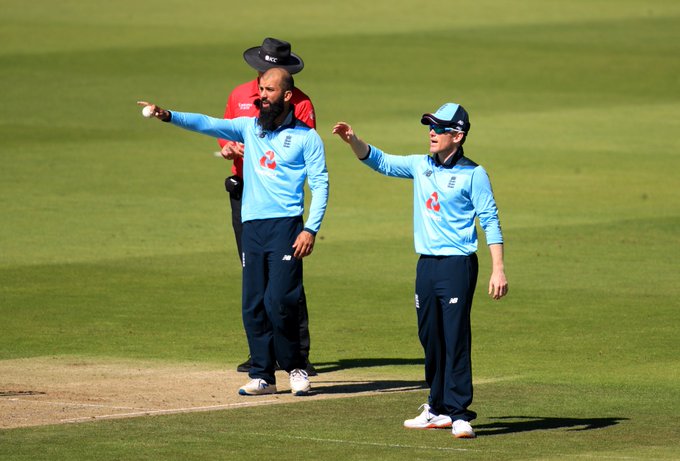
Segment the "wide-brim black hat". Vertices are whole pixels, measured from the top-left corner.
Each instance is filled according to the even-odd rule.
[[[292,52],[290,43],[272,38],[265,38],[262,45],[247,49],[243,54],[245,61],[252,67],[260,72],[264,72],[269,69],[275,67],[287,69],[292,75],[303,70],[304,64],[301,58]]]

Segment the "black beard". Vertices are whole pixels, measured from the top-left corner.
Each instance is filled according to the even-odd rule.
[[[278,101],[270,101],[269,107],[263,107],[260,101],[260,113],[258,119],[258,123],[263,131],[274,131],[278,127],[275,121],[284,111],[284,103],[282,99]]]

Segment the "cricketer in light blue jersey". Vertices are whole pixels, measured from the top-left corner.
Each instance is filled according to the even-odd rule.
[[[302,216],[304,204],[304,183],[307,178],[312,196],[308,217],[305,223],[305,229],[315,234],[319,231],[326,208],[328,196],[328,174],[325,162],[324,146],[317,132],[294,118],[290,111],[282,126],[273,132],[265,132],[258,126],[256,117],[242,117],[230,120],[210,117],[204,115],[172,111],[171,123],[186,129],[215,137],[245,143],[244,160],[244,186],[242,210],[242,222],[259,219]]]
[[[377,172],[388,176],[413,180],[413,214],[415,250],[420,256],[416,267],[415,302],[419,338],[425,354],[425,379],[430,389],[430,394],[421,414],[404,422],[404,427],[413,429],[450,428],[456,438],[476,437],[470,423],[477,414],[469,408],[473,398],[471,355],[471,330],[470,313],[478,274],[476,217],[484,230],[492,261],[492,272],[489,284],[489,293],[495,300],[507,295],[507,282],[504,271],[503,254],[503,240],[495,201],[488,176],[484,169],[464,156],[463,144],[471,127],[467,111],[458,104],[446,103],[433,114],[422,114],[421,123],[429,126],[430,155],[413,155],[403,156],[387,154],[357,137],[351,126],[344,122],[337,123],[332,131],[349,145],[358,159]]]
[[[234,119],[214,118],[199,114],[168,111],[141,100],[140,105],[151,106],[152,116],[180,127],[215,137],[243,143],[245,147],[244,154],[242,213],[243,228],[242,241],[243,286],[242,293],[242,317],[248,340],[251,364],[248,374],[251,380],[239,389],[239,395],[262,395],[276,393],[276,364],[289,373],[291,391],[295,395],[306,395],[311,388],[306,370],[307,360],[302,354],[298,319],[303,286],[302,259],[311,253],[326,210],[328,195],[328,175],[323,144],[317,132],[296,119],[291,102],[294,85],[293,78],[286,69],[272,68],[263,73],[259,80],[260,110],[258,117],[241,117]],[[304,224],[304,181],[307,180],[312,194],[309,216]]]
[[[372,145],[369,154],[364,163],[373,169],[388,176],[413,179],[413,217],[415,250],[417,254],[443,256],[454,255],[469,255],[477,251],[477,235],[474,217],[479,217],[480,225],[485,231],[487,244],[498,244],[503,242],[496,205],[487,173],[483,168],[465,157],[461,146],[456,155],[458,160],[450,165],[441,165],[436,158],[428,155],[415,155],[403,156],[386,154]]]

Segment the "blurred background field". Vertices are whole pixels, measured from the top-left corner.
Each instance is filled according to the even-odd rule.
[[[678,260],[680,256],[680,140],[680,5],[677,1],[459,2],[432,4],[402,1],[289,2],[281,4],[204,1],[30,2],[3,0],[0,19],[0,359],[64,355],[206,363],[232,368],[248,353],[240,317],[240,274],[223,185],[229,163],[213,157],[216,141],[144,119],[134,101],[144,98],[166,107],[221,116],[230,88],[255,76],[241,54],[267,36],[289,40],[307,64],[295,81],[314,100],[331,178],[331,199],[314,254],[305,262],[305,283],[310,301],[312,360],[322,368],[350,362],[384,366],[365,372],[418,380],[422,375],[412,300],[416,256],[412,244],[411,183],[379,176],[360,165],[329,129],[337,120],[349,121],[364,139],[393,153],[426,152],[428,138],[419,116],[450,100],[466,105],[473,125],[465,153],[489,171],[501,212],[511,295],[499,303],[486,297],[489,266],[483,239],[480,243],[481,272],[473,315],[474,368],[479,380],[516,376],[512,381],[478,385],[476,392],[477,427],[491,435],[500,418],[516,417],[514,430],[461,445],[443,433],[405,433],[400,426],[426,400],[426,392],[357,399],[356,403],[326,402],[72,426],[0,431],[2,459],[29,459],[30,450],[51,445],[44,458],[86,459],[86,448],[100,447],[100,459],[244,458],[256,443],[263,458],[384,459],[435,459],[463,446],[465,459],[680,459],[680,368]],[[520,425],[522,415],[563,421],[616,420],[609,427],[574,432],[574,425]],[[324,446],[313,439],[345,441]]]

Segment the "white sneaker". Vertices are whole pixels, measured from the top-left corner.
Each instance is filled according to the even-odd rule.
[[[275,384],[268,384],[265,380],[261,379],[253,379],[245,385],[241,387],[238,391],[240,395],[259,395],[272,394],[276,393],[277,389]]]
[[[309,381],[307,371],[300,369],[294,369],[289,373],[291,391],[294,395],[298,396],[302,396],[307,394],[311,390],[311,386]]]
[[[430,407],[428,404],[424,404],[419,407],[423,409],[422,413],[414,419],[409,419],[404,421],[404,427],[414,429],[446,428],[451,427],[452,421],[450,417],[445,415],[438,415],[430,412]]]
[[[471,426],[467,421],[459,419],[453,422],[452,429],[452,434],[457,438],[475,438],[476,436]]]

